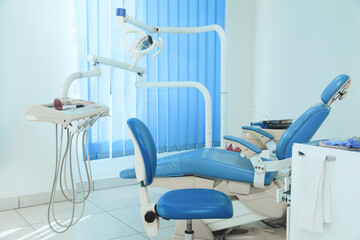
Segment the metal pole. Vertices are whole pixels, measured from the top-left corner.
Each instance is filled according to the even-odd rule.
[[[161,88],[159,87],[170,88],[195,88],[199,90],[203,95],[205,100],[205,148],[211,148],[212,146],[212,113],[211,100],[211,96],[208,90],[205,86],[198,82],[187,81],[177,82],[144,82],[142,81],[142,77],[140,77],[140,81],[136,82],[136,87],[148,87],[148,88],[152,87]]]

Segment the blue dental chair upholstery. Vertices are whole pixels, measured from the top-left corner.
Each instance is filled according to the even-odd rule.
[[[253,182],[254,171],[251,162],[246,159],[241,157],[238,153],[216,148],[204,148],[165,157],[158,159],[157,171],[156,172],[156,177],[177,177],[189,175],[194,175],[207,178],[208,177],[227,180],[251,183]],[[135,172],[133,168],[123,170],[119,175],[123,178],[135,178]],[[265,177],[265,184],[269,184],[273,180],[276,175],[276,172],[268,172]],[[270,161],[270,160],[263,158],[264,161]]]
[[[336,77],[324,90],[321,97],[322,103],[315,104],[302,114],[284,133],[276,146],[276,149],[270,150],[276,152],[277,162],[257,156],[262,151],[255,146],[239,138],[225,135],[224,139],[239,145],[247,157],[241,157],[239,153],[213,148],[203,149],[199,149],[158,159],[156,177],[162,178],[167,177],[194,176],[212,179],[227,180],[240,182],[251,183],[259,187],[263,187],[271,183],[277,174],[277,169],[276,164],[280,167],[282,161],[291,158],[292,152],[292,147],[294,143],[304,143],[310,140],[322,124],[327,117],[330,111],[330,104],[338,98],[341,100],[346,94],[346,90],[350,84],[350,76],[343,74]],[[135,172],[133,167],[122,171],[119,175],[123,178],[135,178]],[[246,127],[247,130],[252,130],[270,140],[272,140],[272,136],[258,128],[250,127]],[[286,164],[289,168],[291,162]]]
[[[156,235],[158,226],[157,219],[159,216],[166,219],[186,219],[191,226],[191,219],[231,218],[233,215],[233,210],[231,201],[228,196],[221,192],[215,190],[203,189],[186,189],[176,190],[168,192],[161,197],[154,208],[150,205],[149,197],[146,186],[151,184],[155,175],[157,163],[156,148],[150,132],[143,122],[135,118],[127,120],[129,131],[133,141],[135,149],[135,163],[137,175],[137,180],[141,182],[140,192],[141,203],[143,211],[144,223],[147,233],[151,236]],[[185,234],[193,236],[192,228],[188,228]]]

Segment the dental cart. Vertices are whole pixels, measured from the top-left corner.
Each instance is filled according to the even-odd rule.
[[[324,239],[329,240],[335,240],[342,239],[351,240],[360,239],[359,219],[360,207],[358,200],[360,197],[360,192],[357,186],[357,182],[359,174],[360,162],[360,151],[351,151],[333,148],[319,147],[318,144],[314,145],[308,144],[295,144],[293,148],[293,154],[292,171],[290,223],[290,235],[287,239],[294,240],[320,240]],[[315,156],[326,156],[326,160],[328,165],[330,195],[330,201],[331,223],[324,223],[323,233],[313,233],[298,226],[299,222],[299,214],[303,210],[300,205],[302,194],[302,185],[305,180],[304,177],[305,163],[304,158]]]

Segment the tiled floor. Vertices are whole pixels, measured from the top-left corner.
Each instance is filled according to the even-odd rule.
[[[161,220],[159,234],[154,238],[149,238],[146,234],[140,216],[140,203],[136,185],[121,187],[96,191],[92,192],[86,204],[84,215],[81,221],[66,232],[61,234],[55,234],[49,227],[47,221],[47,213],[48,205],[42,205],[6,211],[0,211],[0,240],[39,240],[43,239],[58,240],[111,240],[144,240],[148,239],[165,240],[170,240],[174,229],[175,221],[169,221]],[[67,223],[71,214],[71,204],[67,202],[56,203],[55,212],[60,223]],[[155,202],[165,190],[158,188],[150,188],[150,198]],[[76,213],[77,217],[81,212],[81,206],[77,206]]]

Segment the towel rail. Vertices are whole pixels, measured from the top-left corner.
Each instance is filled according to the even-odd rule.
[[[335,161],[336,159],[336,157],[334,156],[326,156],[326,160],[329,161]],[[300,156],[304,156],[305,158],[306,154],[303,152],[299,151],[298,154]]]

